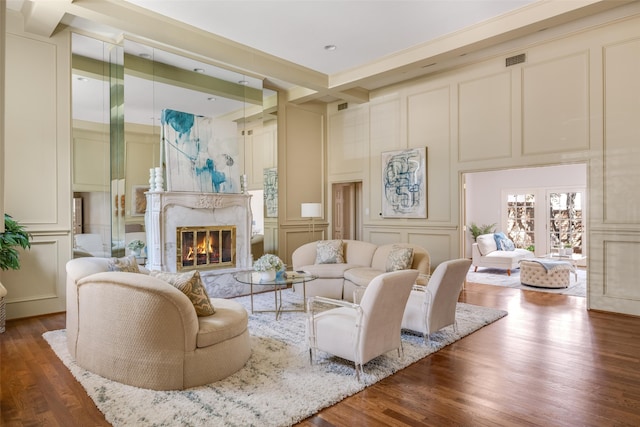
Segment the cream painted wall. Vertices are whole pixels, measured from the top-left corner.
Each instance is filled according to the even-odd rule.
[[[328,106],[328,185],[346,180],[362,180],[364,184],[364,239],[377,243],[409,241],[423,245],[431,253],[433,266],[447,259],[463,256],[462,175],[467,172],[534,166],[580,163],[588,164],[589,220],[589,308],[640,315],[640,265],[636,262],[640,247],[640,194],[636,190],[640,184],[640,149],[637,141],[640,134],[640,82],[640,8],[635,8],[637,14],[583,31],[572,31],[561,38],[562,30],[554,31],[554,39],[540,41],[540,35],[510,42],[514,54],[526,53],[526,63],[506,67],[503,56],[435,76],[375,91],[369,103],[337,112],[337,103]],[[381,151],[428,146],[428,219],[382,219],[378,214],[381,210]]]
[[[326,110],[324,104],[308,104],[301,106],[279,102],[278,127],[278,192],[279,199],[278,208],[278,254],[286,263],[291,264],[291,253],[298,247],[307,242],[323,238],[326,234],[327,223],[325,217],[315,220],[315,236],[312,237],[308,227],[309,220],[301,217],[301,203],[318,202],[323,204],[323,212],[327,213],[326,204],[325,172]]]
[[[21,270],[1,272],[2,282],[7,289],[7,318],[22,317],[65,310],[65,265],[71,254],[70,230],[71,226],[70,123],[70,34],[62,31],[48,39],[25,33],[22,27],[22,17],[11,11],[7,11],[5,104],[12,106],[6,109],[4,135],[5,139],[4,190],[5,210],[21,222],[33,236],[31,249],[21,255]]]

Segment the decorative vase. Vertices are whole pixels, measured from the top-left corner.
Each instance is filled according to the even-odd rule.
[[[260,274],[260,279],[262,282],[271,281],[275,279],[276,277],[276,271],[274,270],[269,270],[265,271],[261,271]]]
[[[139,257],[141,256],[141,249],[132,249],[131,251],[134,256]]]

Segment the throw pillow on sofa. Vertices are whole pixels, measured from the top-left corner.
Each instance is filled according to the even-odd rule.
[[[494,237],[496,244],[498,250],[507,251],[511,251],[515,250],[515,246],[512,240],[508,239],[506,235],[504,233],[500,232],[494,234]]]
[[[394,245],[391,250],[388,256],[386,264],[386,272],[409,269],[411,267],[413,260],[413,248],[406,248]]]
[[[191,301],[198,316],[209,316],[214,314],[215,310],[210,300],[198,271],[187,272],[183,273],[171,273],[152,270],[150,275],[166,282],[183,292]]]
[[[315,264],[340,264],[345,262],[343,252],[343,240],[325,240],[323,241],[317,241],[316,253],[317,253]]]
[[[504,239],[506,240],[501,241],[501,247],[500,249],[504,251],[514,251],[515,249],[515,245],[513,241],[509,239]]]
[[[135,256],[126,256],[128,257],[116,258],[110,258],[107,271],[140,273],[140,272]]]

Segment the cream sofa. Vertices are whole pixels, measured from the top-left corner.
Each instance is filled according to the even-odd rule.
[[[243,367],[250,356],[251,350],[248,329],[248,314],[242,305],[230,300],[210,298],[216,314],[199,318],[190,299],[178,289],[159,279],[146,274],[119,272],[108,272],[109,258],[87,257],[74,259],[67,263],[67,336],[69,352],[79,366],[109,379],[137,387],[159,390],[183,389],[213,382],[225,378]]]
[[[353,301],[353,292],[359,286],[367,286],[374,277],[386,272],[386,265],[389,255],[395,246],[413,248],[413,258],[411,269],[416,269],[422,276],[430,274],[430,256],[425,249],[417,245],[407,243],[387,244],[379,246],[369,242],[353,240],[343,240],[343,254],[345,262],[338,264],[316,264],[318,242],[312,242],[302,245],[293,252],[292,257],[293,269],[306,271],[319,277],[317,279],[306,283],[306,296],[318,296]],[[301,284],[294,285],[294,292],[302,293]]]
[[[521,260],[526,259],[530,259],[535,257],[534,253],[525,249],[517,248],[513,250],[498,250],[497,244],[493,233],[478,236],[472,246],[472,263],[474,266],[474,272],[479,267],[493,268],[506,270],[509,276],[512,270],[518,268]]]

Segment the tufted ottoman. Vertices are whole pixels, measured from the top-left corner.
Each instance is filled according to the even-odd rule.
[[[522,260],[520,263],[520,280],[523,285],[548,288],[567,288],[570,283],[570,272],[575,269],[569,262],[554,261],[552,267],[548,270],[539,262],[531,260]]]

